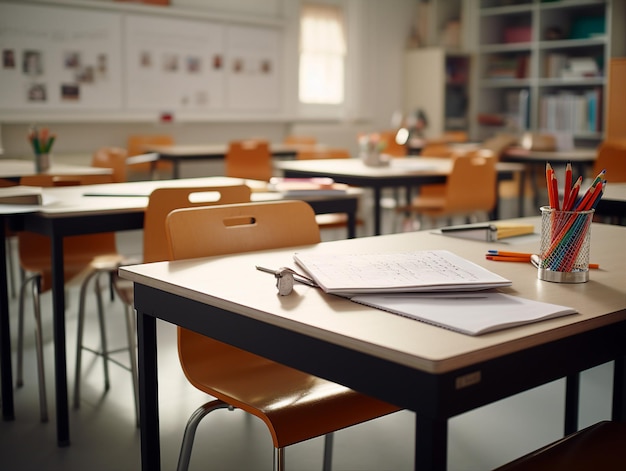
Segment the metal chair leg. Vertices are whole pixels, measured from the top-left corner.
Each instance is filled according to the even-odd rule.
[[[101,353],[103,360],[104,381],[105,385],[105,391],[110,390],[110,379],[108,366],[109,358],[109,354],[106,330],[106,325],[104,319],[104,310],[100,288],[98,273],[96,273],[94,288],[97,300],[98,312],[98,318],[100,327],[101,349]]]
[[[332,467],[332,461],[334,441],[334,433],[329,433],[325,435],[324,450],[323,467],[323,471],[331,471]]]
[[[234,409],[230,405],[220,400],[215,400],[204,404],[193,412],[187,423],[184,434],[177,467],[177,471],[186,471],[188,470],[195,434],[198,426],[200,422],[206,415],[215,410],[225,408]]]
[[[274,448],[273,459],[273,471],[285,471],[285,448]]]

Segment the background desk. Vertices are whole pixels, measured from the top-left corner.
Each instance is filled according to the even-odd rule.
[[[615,183],[609,182],[606,187],[606,189],[596,209],[596,214],[603,216],[609,216],[617,219],[618,223],[622,225],[626,225],[626,183]]]
[[[626,235],[626,228],[599,224],[592,228],[592,256],[603,268],[593,271],[589,283],[570,285],[540,281],[531,264],[485,261],[484,252],[495,245],[443,236],[424,231],[324,243],[312,246],[310,250],[342,253],[405,251],[442,248],[442,243],[456,253],[514,281],[512,287],[500,290],[517,296],[573,306],[578,314],[473,337],[356,304],[303,285],[296,286],[295,295],[278,298],[271,278],[255,269],[255,264],[272,267],[291,265],[296,248],[222,257],[123,267],[120,275],[135,282],[135,305],[138,312],[142,451],[142,469],[159,470],[160,462],[156,328],[156,318],[190,329],[304,371],[320,376],[416,412],[416,469],[440,470],[446,467],[447,419],[456,415],[608,361],[617,360],[612,414],[617,418],[626,419],[624,370],[626,350],[626,306],[623,280],[626,275],[626,253],[618,248]],[[538,243],[516,246],[523,251],[536,251]],[[235,276],[247,287],[246,291],[228,281]],[[539,217],[532,220],[538,226]]]
[[[512,147],[505,150],[502,155],[502,161],[521,163],[526,165],[530,174],[532,187],[534,192],[533,207],[538,210],[540,205],[539,201],[538,192],[540,185],[537,181],[537,172],[542,169],[545,170],[547,161],[554,167],[563,167],[569,162],[571,162],[576,179],[581,174],[586,179],[588,169],[592,167],[597,157],[597,149],[593,148],[578,148],[567,151],[541,151],[524,149],[519,147]],[[545,180],[540,183],[545,186]]]
[[[439,158],[417,157],[419,158],[395,158],[391,160],[391,165],[386,167],[368,167],[359,159],[337,159],[275,162],[275,167],[283,172],[286,177],[300,177],[304,178],[322,176],[329,177],[340,183],[372,189],[374,193],[373,202],[374,234],[378,236],[381,232],[381,203],[382,189],[390,187],[414,187],[425,184],[436,183],[445,183],[447,176],[451,170],[451,160]],[[497,163],[498,180],[512,179],[514,174],[520,170],[515,164]],[[407,191],[407,204],[410,204],[411,198],[410,192]],[[498,212],[496,202],[495,215]]]
[[[0,178],[19,182],[20,178],[24,176],[29,176],[37,174],[35,167],[34,161],[18,159],[0,159]],[[42,173],[67,176],[92,175],[109,175],[113,172],[111,169],[77,165],[55,163],[52,157],[50,169]]]
[[[6,221],[17,227],[49,236],[51,245],[53,288],[53,322],[55,353],[57,440],[60,446],[67,446],[70,442],[66,361],[65,308],[63,240],[66,236],[115,231],[139,229],[143,228],[144,212],[150,192],[154,189],[165,187],[234,185],[244,183],[257,188],[265,183],[226,177],[205,177],[207,178],[152,181],[112,184],[49,188],[43,189],[44,207],[29,207],[17,205],[0,205],[0,234],[2,238],[0,273],[0,322],[1,372],[3,417],[8,421],[14,418],[9,317],[6,267],[5,236]],[[352,189],[345,195],[308,197],[298,198],[307,201],[317,213],[348,213],[349,235],[354,236],[357,206],[357,202],[362,192],[358,189]],[[253,201],[273,200],[283,198],[280,193],[254,192],[252,196]],[[84,196],[85,192],[111,196]],[[53,201],[49,205],[45,206],[46,201]]]
[[[173,168],[173,173],[172,178],[180,178],[180,163],[187,161],[209,160],[216,159],[224,159],[228,151],[228,144],[209,144],[207,145],[183,145],[161,146],[150,146],[146,148],[146,152],[153,152],[158,154],[158,159],[172,162]],[[276,143],[270,145],[270,151],[273,157],[281,157],[285,158],[290,157],[295,158],[299,150],[303,148],[315,148],[315,146],[304,146]]]

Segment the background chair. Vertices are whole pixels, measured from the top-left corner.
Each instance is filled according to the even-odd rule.
[[[179,327],[178,334],[180,362],[189,381],[197,388],[216,398],[200,407],[189,420],[183,440],[178,470],[187,470],[197,426],[204,416],[216,408],[237,407],[263,420],[270,430],[275,448],[274,469],[284,470],[284,447],[302,441],[326,434],[324,469],[329,469],[332,457],[332,437],[331,432],[397,411],[397,407],[363,395],[344,387],[285,366]],[[173,260],[317,243],[321,240],[312,208],[302,201],[280,201],[268,203],[255,203],[177,210],[167,217],[167,232]]]
[[[626,453],[624,449],[626,442],[626,423],[615,421],[602,421],[565,437],[557,441],[498,468],[494,471],[563,471],[586,470],[619,471],[626,469]]]
[[[268,181],[272,178],[273,167],[268,141],[249,139],[251,140],[235,141],[230,142],[225,161],[225,168],[226,176],[230,177]]]
[[[306,149],[299,150],[296,156],[297,160],[337,159],[346,159],[351,158],[349,150],[342,148],[326,148]],[[316,220],[321,230],[322,229],[338,229],[345,228],[347,224],[347,217],[345,214],[337,213],[332,213],[328,214],[320,214],[316,215]],[[363,220],[357,220],[357,225],[363,225]]]
[[[143,236],[143,259],[144,263],[166,260],[168,256],[167,242],[165,232],[165,219],[168,213],[177,208],[250,201],[250,188],[243,185],[221,187],[199,187],[165,188],[157,189],[152,192],[145,212]],[[130,369],[132,373],[134,390],[138,391],[135,347],[136,329],[134,319],[134,297],[133,284],[120,278],[114,273],[114,287],[119,297],[124,304],[127,324],[128,344],[131,348],[131,353]],[[78,409],[80,402],[80,377],[82,361],[84,312],[81,308],[79,313],[78,324],[75,374],[74,407]],[[135,399],[136,415],[138,426],[138,395]],[[201,197],[196,201],[192,201],[191,197],[196,194]]]
[[[399,144],[397,143],[396,138],[397,130],[387,130],[379,132],[381,142],[385,143],[382,153],[397,157],[402,157],[408,155],[407,149],[405,145]]]
[[[41,314],[39,298],[42,293],[51,289],[52,283],[50,241],[47,236],[27,231],[18,231],[19,258],[22,269],[31,274],[21,285],[19,303],[17,361],[17,387],[23,386],[23,353],[24,307],[28,284],[32,285],[39,384],[40,410],[41,421],[48,420],[44,368],[43,345]],[[81,236],[72,236],[64,238],[64,272],[65,282],[81,280],[79,315],[82,315],[87,284],[96,274],[113,271],[125,258],[116,251],[115,233],[99,233]],[[86,183],[111,183],[111,175],[71,176],[60,176],[40,174],[21,178],[20,184],[41,187],[78,185]],[[102,305],[99,286],[96,282],[96,294],[98,298],[98,312],[101,323],[101,331],[104,336]],[[105,366],[105,382],[108,390],[108,374],[107,357],[103,355]],[[103,348],[107,345],[103,340]]]
[[[127,175],[127,166],[126,161],[128,153],[126,149],[115,147],[101,147],[93,155],[91,165],[94,167],[112,169],[112,181],[116,183],[125,182],[128,180]]]
[[[134,134],[127,137],[127,153],[128,157],[144,154],[150,150],[150,146],[170,146],[175,144],[175,140],[172,136],[164,134]],[[151,179],[155,179],[158,172],[163,172],[168,176],[172,174],[173,170],[173,163],[163,160],[159,160],[154,163],[140,163],[129,165],[129,171],[133,174],[138,175],[149,173]]]
[[[495,164],[496,160],[491,151],[485,150],[481,150],[452,156],[452,168],[446,182],[442,194],[437,191],[420,193],[412,200],[411,205],[398,208],[398,211],[414,213],[432,218],[445,217],[449,218],[462,215],[468,220],[477,213],[482,212],[491,213],[496,205],[497,193],[496,185],[497,177]]]
[[[591,177],[595,178],[603,169],[606,169],[608,182],[626,182],[626,139],[611,139],[602,142],[598,149],[597,158],[594,164]]]

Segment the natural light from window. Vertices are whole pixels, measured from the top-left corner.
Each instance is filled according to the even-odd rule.
[[[339,7],[328,5],[306,4],[302,6],[300,32],[299,96],[300,102],[308,104],[319,104],[336,105],[344,102],[344,73],[346,48],[345,31],[342,11]]]

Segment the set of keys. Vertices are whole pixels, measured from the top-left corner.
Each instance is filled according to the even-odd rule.
[[[293,290],[294,282],[298,282],[313,287],[318,287],[318,284],[311,278],[301,274],[290,268],[286,267],[280,267],[279,269],[275,270],[259,266],[255,267],[259,270],[274,275],[276,279],[276,285],[279,295],[284,296],[291,294]]]

